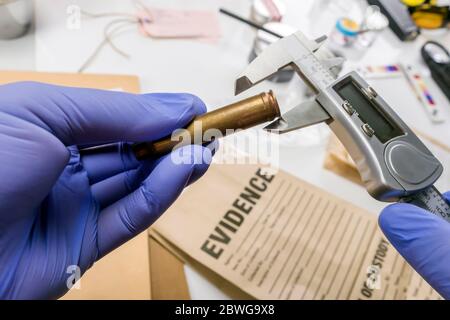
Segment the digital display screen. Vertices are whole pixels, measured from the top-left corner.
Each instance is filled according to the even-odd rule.
[[[349,77],[333,87],[334,89],[343,100],[347,100],[353,108],[358,113],[358,117],[365,123],[369,124],[374,131],[374,135],[383,143],[387,142],[393,138],[403,135],[403,131],[384,113],[375,101],[369,99],[362,91],[359,85],[355,83],[353,79]]]

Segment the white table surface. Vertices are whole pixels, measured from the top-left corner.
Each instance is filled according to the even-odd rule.
[[[130,59],[126,59],[116,53],[109,47],[104,48],[86,72],[93,73],[135,74],[140,77],[143,92],[190,92],[199,96],[211,107],[219,106],[233,100],[234,80],[246,65],[254,36],[254,30],[225,16],[219,16],[223,36],[217,45],[187,40],[155,40],[141,36],[135,29],[118,37],[114,43],[130,55]],[[24,37],[11,41],[0,41],[0,70],[24,70],[76,72],[102,39],[104,26],[112,18],[90,19],[83,18],[79,29],[73,30],[67,27],[67,6],[76,5],[89,12],[134,12],[133,2],[125,0],[36,0],[35,30]],[[312,128],[303,133],[294,133],[292,139],[297,143],[285,144],[280,149],[280,167],[289,172],[359,206],[377,214],[384,205],[372,199],[364,189],[322,168],[328,128],[323,125],[318,128]],[[359,17],[359,0],[336,0],[329,10],[317,15],[320,10],[313,10],[319,0],[285,0],[289,9],[284,21],[300,29],[312,37],[317,37],[330,31],[337,17],[343,14],[342,6],[348,7],[347,13],[354,17]],[[450,107],[447,100],[431,80],[426,80],[439,104],[443,104],[448,121],[440,125],[432,125],[417,101],[410,92],[400,93],[394,88],[375,86],[394,107],[407,123],[428,134],[450,144],[450,133],[448,124],[450,120]],[[408,44],[400,42],[390,30],[385,30],[371,48],[360,60],[347,62],[346,68],[360,64],[378,65],[401,62],[414,64],[426,72],[418,52],[424,39]],[[222,6],[242,15],[248,16],[251,1],[199,0],[169,0],[143,1],[154,6],[193,9],[207,9],[216,10]],[[229,297],[191,267],[186,265],[186,273],[192,299],[228,299]],[[281,100],[286,101],[283,97],[287,90],[287,86],[265,83],[248,94],[272,88],[282,93]],[[450,45],[449,32],[438,40]],[[318,142],[310,138],[317,133],[322,135]],[[282,103],[283,110],[293,107]]]

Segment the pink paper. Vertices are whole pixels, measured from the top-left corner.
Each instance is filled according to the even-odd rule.
[[[277,6],[276,5],[273,1],[274,0],[263,0],[263,2],[269,12],[269,13],[271,17],[271,21],[275,21],[280,22],[282,18],[282,17]]]
[[[150,8],[148,10],[139,12],[140,25],[140,29],[145,35],[156,38],[189,38],[202,40],[215,41],[220,37],[220,29],[216,13],[211,11],[189,10],[158,9]]]

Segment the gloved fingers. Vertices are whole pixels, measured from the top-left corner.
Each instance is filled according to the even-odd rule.
[[[164,157],[151,161],[142,163],[138,168],[122,172],[96,183],[91,186],[91,190],[94,197],[99,203],[101,208],[106,207],[124,197],[138,188],[151,172],[164,158]],[[218,142],[216,141],[206,146],[210,151],[210,153],[204,151],[203,162],[206,164],[211,164],[212,158],[218,147]],[[188,186],[198,180],[203,175],[204,171],[196,167],[193,172],[187,184]]]
[[[91,185],[93,185],[123,172],[130,171],[132,172],[140,166],[147,166],[158,161],[158,158],[141,161],[138,161],[135,157],[130,144],[126,143],[116,143],[89,150],[83,150],[81,159],[84,167],[88,174]],[[210,149],[213,156],[219,146],[219,142],[216,140],[208,144],[206,147]]]
[[[91,191],[101,208],[104,208],[119,200],[137,189],[144,180],[148,177],[156,163],[145,163],[147,164],[141,165],[137,168],[119,173],[91,185]]]
[[[148,177],[144,180],[139,188],[130,194],[101,211],[98,223],[98,238],[99,258],[111,251],[149,227],[177,198],[193,176],[200,176],[205,173],[209,165],[202,159],[211,159],[211,153],[209,149],[201,146],[188,146],[178,149],[161,159],[160,163],[156,166]]]
[[[151,141],[169,135],[174,129],[182,127],[188,123],[194,116],[205,112],[205,106],[201,100],[191,94],[146,94],[142,95],[102,90],[65,87],[33,82],[19,82],[11,84],[0,86],[0,103],[1,111],[10,114],[34,124],[50,132],[66,145],[80,145],[94,143],[105,143],[119,141],[137,142],[142,141]]]
[[[384,233],[391,243],[418,273],[434,288],[445,298],[450,299],[450,224],[442,218],[420,208],[410,204],[395,204],[389,206],[383,210],[379,218],[379,224]]]
[[[209,150],[209,152],[205,151],[204,153],[203,151],[203,157],[202,159],[203,163],[208,165],[208,166],[212,163],[213,157],[217,151],[219,147],[219,141],[217,140],[213,140],[213,141],[203,147]],[[204,172],[203,168],[199,169],[197,168],[193,173],[190,178],[188,182],[188,186],[189,185],[195,182],[200,178],[202,177],[205,172]]]
[[[443,194],[443,195],[447,202],[450,204],[450,191],[447,192]]]
[[[123,172],[138,168],[142,164],[135,157],[131,149],[131,145],[127,143],[115,143],[93,149],[86,150],[82,150],[81,154],[82,154],[81,160],[84,167],[87,172],[91,184],[94,184],[98,182],[109,178]]]

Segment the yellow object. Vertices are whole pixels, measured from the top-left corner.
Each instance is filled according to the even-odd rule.
[[[401,2],[410,7],[416,7],[421,5],[425,3],[427,1],[425,0],[401,0]]]
[[[358,31],[359,27],[358,23],[353,20],[352,20],[348,18],[343,18],[341,21],[343,27],[344,27],[350,31]]]
[[[428,29],[435,29],[443,27],[444,17],[442,14],[438,13],[429,12],[417,11],[412,14],[412,17],[416,25],[421,28]]]

